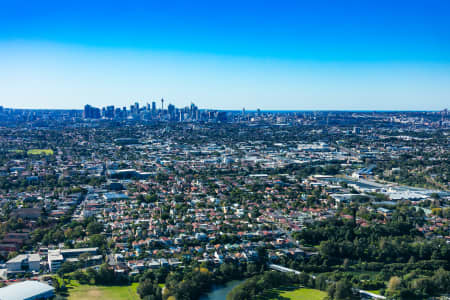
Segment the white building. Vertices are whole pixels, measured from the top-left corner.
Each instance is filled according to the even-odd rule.
[[[61,253],[60,249],[55,249],[57,250],[48,250],[48,263],[50,272],[56,272],[61,266],[64,260],[64,258]]]
[[[39,254],[35,253],[33,254],[22,254],[15,257],[11,259],[6,262],[6,267],[8,271],[9,272],[32,271],[40,272],[40,263],[41,259]]]
[[[91,255],[95,255],[98,251],[97,247],[93,248],[88,248],[66,249],[62,249],[48,250],[48,262],[49,268],[51,272],[56,272],[60,267],[63,262],[67,259],[73,259],[77,258],[82,254],[87,253]]]
[[[0,300],[23,300],[46,299],[51,299],[54,295],[54,288],[47,284],[36,281],[24,281],[7,286],[0,289]]]

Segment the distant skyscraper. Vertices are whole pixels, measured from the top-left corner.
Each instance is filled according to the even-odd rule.
[[[175,110],[175,106],[171,104],[169,104],[168,107],[168,113],[171,119],[174,119]]]
[[[226,112],[222,111],[220,112],[218,112],[217,115],[217,120],[221,122],[226,122],[227,120],[227,116]]]
[[[114,114],[115,108],[114,106],[107,106],[106,110],[105,115],[106,118],[110,118],[110,119],[114,118]]]
[[[100,113],[100,109],[98,108],[93,107],[89,105],[85,105],[83,113],[83,118],[88,119],[98,119],[101,117]]]
[[[90,105],[85,105],[84,107],[83,114],[83,118],[89,118],[90,110]]]
[[[124,118],[123,113],[122,111],[119,107],[115,109],[114,117],[117,118],[123,118],[123,116]]]
[[[190,115],[192,119],[197,119],[198,115],[197,117],[198,107],[193,103],[191,103],[190,110]]]
[[[161,102],[161,110],[164,110],[164,100],[162,97]]]
[[[152,112],[155,113],[156,111],[156,103],[154,100],[152,103]]]

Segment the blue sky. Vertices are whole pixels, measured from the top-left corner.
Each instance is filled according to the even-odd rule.
[[[162,98],[178,106],[188,105],[192,100],[201,107],[229,109],[302,109],[437,110],[448,107],[450,96],[450,2],[445,0],[409,1],[364,1],[233,1],[46,1],[0,0],[0,105],[11,107],[81,108],[85,103],[101,106],[109,104],[126,105],[136,101],[143,103]]]

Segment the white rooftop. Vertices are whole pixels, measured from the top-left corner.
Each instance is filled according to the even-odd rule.
[[[50,285],[35,281],[25,281],[10,285],[6,287],[0,288],[0,300],[18,300],[29,299],[49,292],[55,289]]]
[[[15,257],[7,261],[7,263],[19,263],[23,261],[24,260],[28,259],[29,262],[36,261],[40,261],[40,255],[36,253],[32,253],[34,254],[22,254],[18,255]]]

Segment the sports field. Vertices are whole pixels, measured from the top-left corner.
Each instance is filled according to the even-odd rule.
[[[97,300],[101,299],[118,300],[138,300],[140,299],[136,291],[138,283],[133,283],[132,285],[126,286],[107,286],[85,285],[79,285],[75,284],[69,286],[68,296],[68,300]]]
[[[274,289],[267,292],[263,297],[264,300],[286,299],[297,300],[323,300],[327,296],[326,292],[314,289],[302,288],[296,289],[284,288],[279,289]]]
[[[27,151],[28,156],[29,155],[53,155],[53,150],[49,149],[31,149]]]

